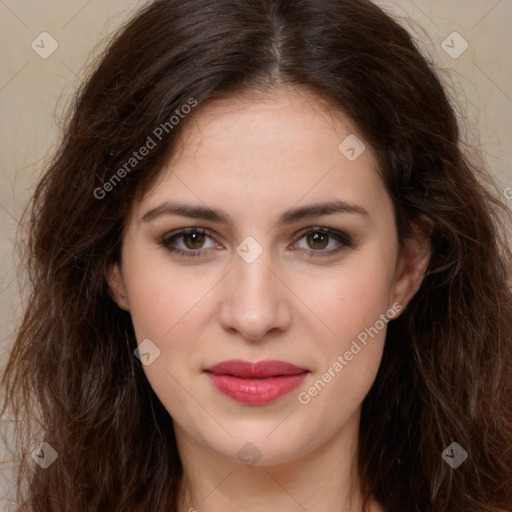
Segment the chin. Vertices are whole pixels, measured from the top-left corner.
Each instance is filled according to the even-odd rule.
[[[286,428],[279,426],[279,421],[274,421],[270,429],[268,423],[254,422],[249,426],[247,421],[233,429],[226,425],[227,429],[233,437],[225,435],[220,438],[203,438],[203,443],[210,448],[224,457],[249,467],[257,466],[273,466],[291,463],[315,448],[315,442],[304,438],[301,429],[294,433],[290,427]]]

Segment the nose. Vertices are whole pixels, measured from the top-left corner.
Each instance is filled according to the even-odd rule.
[[[226,331],[234,332],[245,339],[253,342],[262,340],[288,329],[291,321],[290,294],[283,284],[277,268],[273,265],[271,256],[265,250],[256,260],[249,263],[236,254],[234,258],[233,267],[225,279],[222,297],[222,306],[220,312],[220,323]]]

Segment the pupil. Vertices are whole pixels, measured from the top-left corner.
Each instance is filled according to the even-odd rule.
[[[309,236],[312,237],[313,241],[313,244],[318,244],[318,243],[322,244],[322,246],[316,248],[325,248],[327,239],[329,237],[325,234],[319,233],[315,233],[312,235]],[[321,243],[324,242],[323,244]]]
[[[190,244],[186,244],[188,245],[192,245],[193,246],[188,248],[197,248],[196,245],[201,245],[201,240],[202,234],[200,233],[191,233],[187,235],[186,240],[192,240]]]

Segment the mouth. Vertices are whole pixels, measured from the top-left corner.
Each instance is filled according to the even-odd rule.
[[[238,360],[231,360],[222,362],[204,370],[214,387],[223,394],[238,402],[248,404],[268,404],[276,401],[296,388],[303,380],[310,370],[282,361],[271,360],[254,363]]]

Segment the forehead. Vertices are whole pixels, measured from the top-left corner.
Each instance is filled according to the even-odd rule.
[[[218,207],[232,207],[240,215],[250,215],[263,209],[274,211],[303,202],[312,203],[341,198],[352,202],[362,200],[362,196],[378,205],[379,195],[386,193],[377,172],[377,165],[370,149],[349,119],[320,98],[310,93],[286,88],[266,96],[246,94],[205,104],[195,111],[180,140],[178,146],[153,187],[147,192],[142,202],[145,207],[156,206],[158,202],[174,199]],[[346,140],[360,153],[355,160],[346,157]]]
[[[329,133],[336,138],[356,131],[349,119],[339,110],[335,109],[324,99],[304,89],[294,89],[284,87],[271,93],[264,94],[250,91],[242,94],[207,103],[195,112],[191,121],[180,140],[181,152],[186,148],[189,158],[194,150],[204,147],[214,151],[215,156],[221,158],[228,155],[241,156],[259,151],[260,158],[277,150],[287,155],[292,154],[298,155],[304,148],[309,154],[314,146],[319,151],[332,141],[325,138]]]

